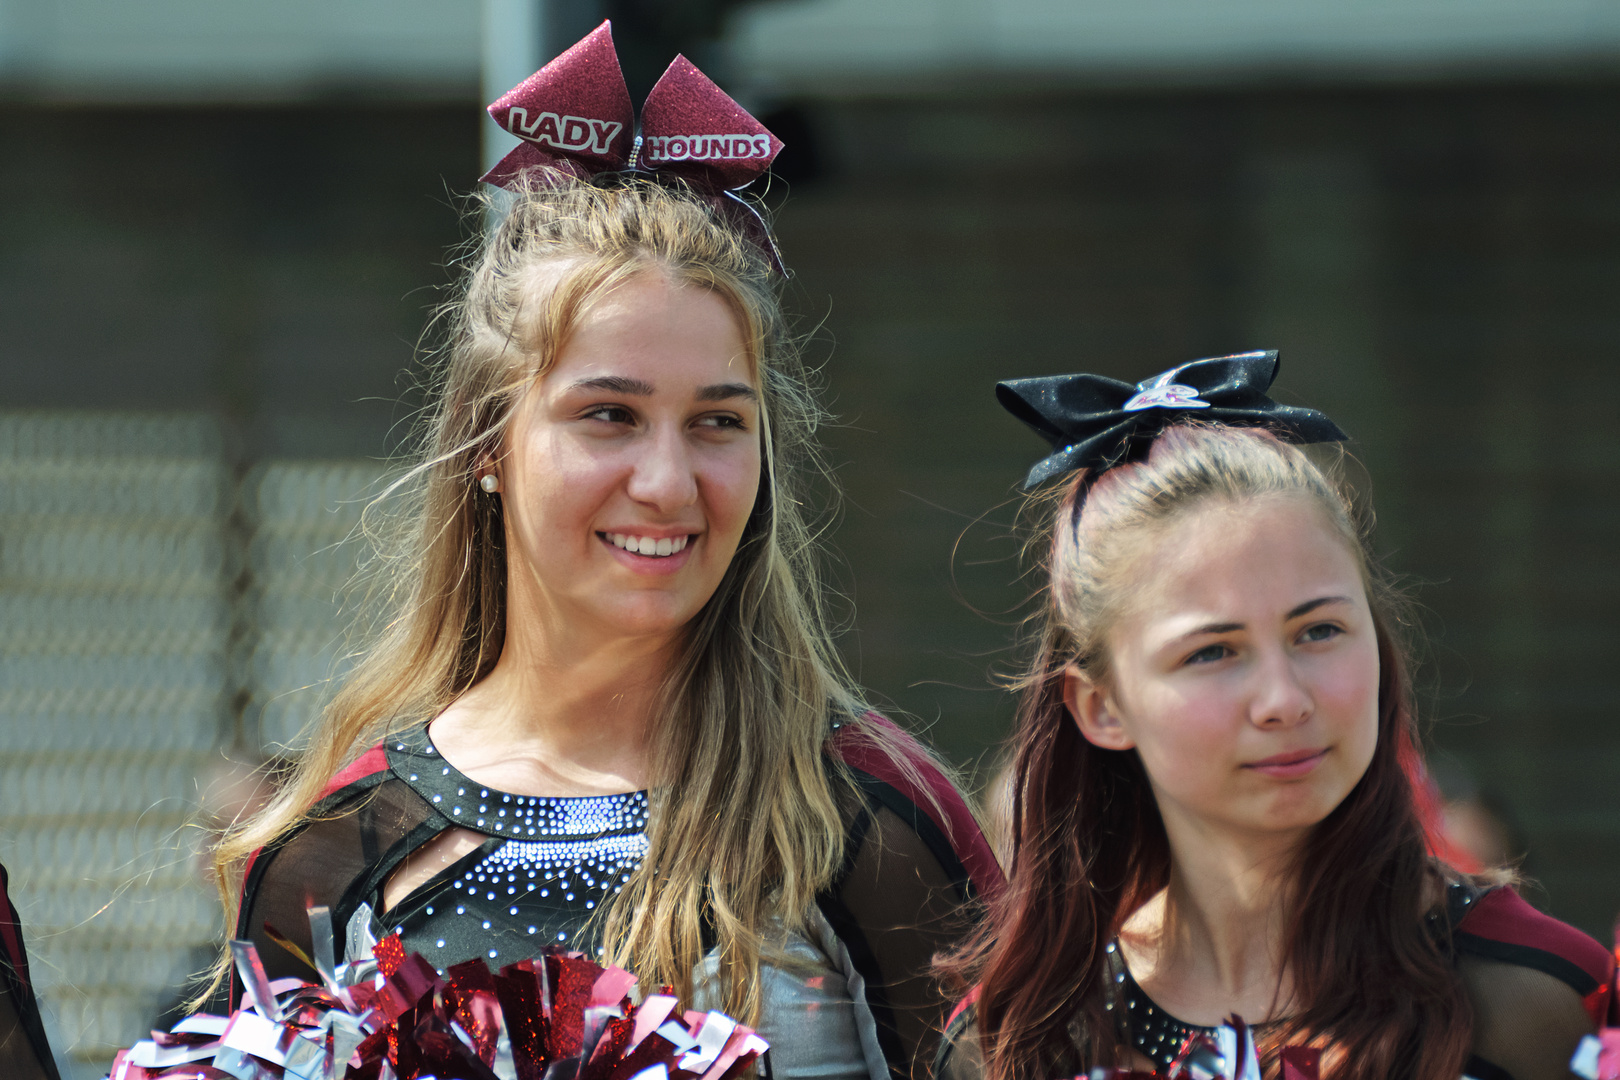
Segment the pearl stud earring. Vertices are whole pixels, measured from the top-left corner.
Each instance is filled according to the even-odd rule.
[[[479,485],[484,492],[489,493],[493,493],[497,491],[499,486],[498,478],[493,474],[484,474],[479,481]]]

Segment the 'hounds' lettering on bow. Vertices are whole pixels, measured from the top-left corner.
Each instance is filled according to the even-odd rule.
[[[741,160],[751,158],[768,158],[773,156],[770,137],[765,135],[738,134],[723,135],[663,136],[646,136],[643,141],[642,159],[651,165],[687,160]]]

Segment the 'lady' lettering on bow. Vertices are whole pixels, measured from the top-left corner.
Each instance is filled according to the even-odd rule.
[[[507,113],[508,130],[514,135],[562,150],[580,150],[589,149],[598,154],[608,154],[613,139],[623,128],[623,123],[541,112],[531,120],[527,109],[515,105]]]

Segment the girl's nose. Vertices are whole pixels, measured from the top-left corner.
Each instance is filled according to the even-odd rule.
[[[650,506],[662,514],[677,511],[696,501],[698,488],[692,455],[681,432],[671,427],[658,429],[638,447],[639,453],[629,481],[629,494],[635,501]]]
[[[1309,718],[1314,711],[1314,698],[1292,660],[1283,649],[1267,656],[1257,668],[1257,680],[1250,706],[1250,721],[1260,726],[1291,727]]]

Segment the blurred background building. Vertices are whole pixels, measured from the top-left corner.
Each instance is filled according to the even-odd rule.
[[[854,617],[845,645],[862,679],[966,767],[988,770],[1011,709],[990,676],[1013,665],[1020,600],[1011,488],[1040,446],[991,401],[996,378],[1084,369],[1135,379],[1190,358],[1263,346],[1283,349],[1282,396],[1326,408],[1353,434],[1379,505],[1378,545],[1428,605],[1425,712],[1459,826],[1524,859],[1539,904],[1605,938],[1620,902],[1620,692],[1611,663],[1620,568],[1620,0],[533,0],[0,0],[0,857],[11,869],[59,1049],[76,1075],[92,1076],[171,1004],[221,928],[197,855],[208,819],[257,797],[244,771],[283,752],[318,706],[344,646],[341,587],[367,552],[356,523],[420,404],[419,337],[449,282],[479,164],[503,148],[479,107],[609,15],[638,100],[677,50],[691,56],[785,138],[780,236],[841,426],[828,433],[848,494],[835,536]]]

